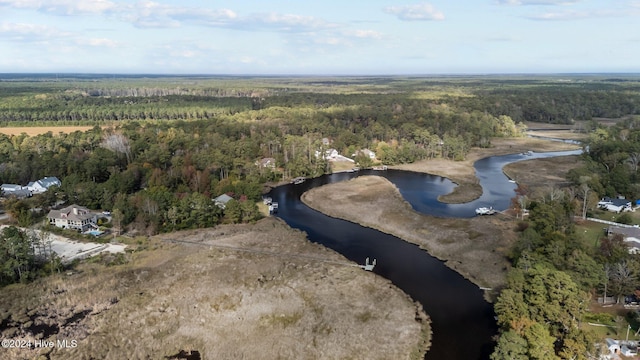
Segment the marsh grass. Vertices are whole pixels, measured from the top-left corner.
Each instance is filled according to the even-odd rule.
[[[415,320],[416,312],[426,319],[420,307],[392,284],[356,267],[309,262],[298,258],[277,257],[209,248],[206,244],[222,244],[258,248],[282,253],[291,252],[323,257],[335,261],[346,261],[339,255],[305,239],[303,233],[289,229],[276,219],[264,219],[253,225],[227,225],[216,228],[167,235],[149,240],[150,249],[132,253],[127,264],[107,266],[98,262],[82,262],[71,273],[57,274],[27,285],[20,284],[3,288],[0,294],[0,323],[5,324],[1,336],[31,337],[24,326],[38,324],[59,326],[60,332],[44,338],[78,340],[78,347],[70,349],[22,350],[10,352],[7,358],[36,358],[44,354],[51,359],[136,359],[159,358],[196,349],[206,359],[248,358],[291,359],[344,358],[363,359],[373,352],[378,358],[393,359],[408,358],[417,347],[424,353],[428,344],[428,322]],[[164,241],[170,237],[193,240],[202,244],[189,246],[177,245]],[[385,316],[369,316],[381,312]]]

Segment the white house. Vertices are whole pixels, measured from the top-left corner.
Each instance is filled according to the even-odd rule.
[[[624,199],[614,199],[607,197],[605,197],[598,202],[598,207],[605,210],[617,213],[624,211],[632,211],[632,204],[630,200]]]
[[[339,154],[337,150],[335,149],[328,149],[324,151],[324,155],[321,151],[315,151],[315,154],[316,158],[320,158],[328,160],[334,160],[338,158]]]
[[[213,199],[215,205],[222,209],[225,209],[228,202],[233,199],[232,197],[226,194],[223,194]]]
[[[366,149],[359,150],[355,152],[352,156],[356,156],[359,154],[363,154],[361,155],[367,156],[372,160],[376,161],[376,156],[375,152],[374,152],[369,149],[365,148]]]
[[[54,186],[61,186],[61,181],[56,177],[45,177],[41,179],[34,182],[30,182],[25,186],[18,185],[14,184],[2,184],[0,187],[4,195],[14,195],[20,197],[25,197],[40,193],[47,191],[49,187]]]
[[[275,169],[276,165],[276,159],[274,158],[264,158],[259,160],[255,163],[257,167],[263,168],[268,168]]]
[[[47,216],[50,224],[63,229],[75,229],[83,232],[96,227],[97,219],[97,215],[86,208],[74,204],[59,210],[50,210]]]
[[[610,338],[606,338],[605,341],[606,341],[606,345],[611,354],[620,354],[621,349],[618,341]]]
[[[61,181],[56,177],[45,177],[37,181],[28,183],[27,188],[30,191],[35,194],[40,193],[47,191],[49,187],[54,186],[61,186]]]
[[[323,154],[321,151],[316,150],[315,153],[316,158],[320,158],[324,159],[328,161],[344,161],[355,162],[354,160],[346,157],[342,155],[340,155],[336,149],[326,149]]]

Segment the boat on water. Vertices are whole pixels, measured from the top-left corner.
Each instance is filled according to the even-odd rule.
[[[305,182],[306,180],[306,178],[304,177],[297,177],[293,179],[292,179],[291,183],[296,184],[301,184]]]
[[[269,212],[270,214],[274,214],[274,213],[278,212],[279,206],[280,205],[276,202],[271,202],[273,203],[269,204]]]
[[[480,207],[475,210],[477,216],[478,215],[492,215],[496,213],[497,211],[491,207]]]

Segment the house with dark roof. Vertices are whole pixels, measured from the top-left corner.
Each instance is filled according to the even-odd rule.
[[[75,229],[84,232],[97,227],[97,215],[86,208],[74,204],[59,210],[50,210],[47,216],[50,224],[63,229]]]
[[[619,213],[623,211],[630,211],[633,209],[631,200],[625,199],[613,198],[605,197],[598,202],[598,207],[605,210],[613,212]]]

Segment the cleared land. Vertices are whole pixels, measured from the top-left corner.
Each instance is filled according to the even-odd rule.
[[[52,132],[52,134],[65,133],[71,133],[77,131],[85,132],[93,128],[93,126],[45,126],[41,127],[0,127],[0,133],[8,135],[19,135],[24,133],[30,136],[34,136],[44,134],[48,132]]]
[[[307,240],[302,232],[292,230],[276,219],[267,218],[253,225],[235,225],[163,235],[140,245],[148,250],[130,253],[127,265],[103,266],[98,258],[80,265],[73,273],[57,274],[28,285],[19,284],[4,288],[0,294],[0,321],[3,339],[77,340],[76,348],[3,349],[3,358],[37,358],[40,354],[51,359],[160,359],[197,352],[204,359],[415,359],[422,358],[430,333],[427,318],[418,305],[389,282],[354,266],[338,254]],[[169,239],[192,241],[193,245],[172,244]],[[240,248],[247,251],[224,249],[220,246]]]
[[[498,216],[487,218],[459,219],[445,219],[421,214],[413,210],[393,184],[384,178],[376,176],[362,176],[351,180],[318,187],[303,194],[302,199],[305,204],[330,216],[355,222],[396,236],[424,248],[432,255],[446,261],[446,265],[462,274],[473,282],[483,287],[495,288],[504,284],[504,276],[508,263],[504,255],[510,240],[503,235],[503,228],[511,226],[511,221],[508,217]]]
[[[396,169],[428,173],[449,178],[458,185],[451,193],[439,197],[439,200],[446,203],[465,203],[481,197],[482,189],[478,182],[473,165],[475,161],[486,157],[498,155],[503,155],[528,151],[543,152],[554,151],[573,150],[579,146],[560,142],[531,138],[498,138],[492,140],[492,146],[489,148],[475,148],[470,152],[465,160],[461,161],[454,161],[442,159],[437,159],[427,160],[392,167]]]

